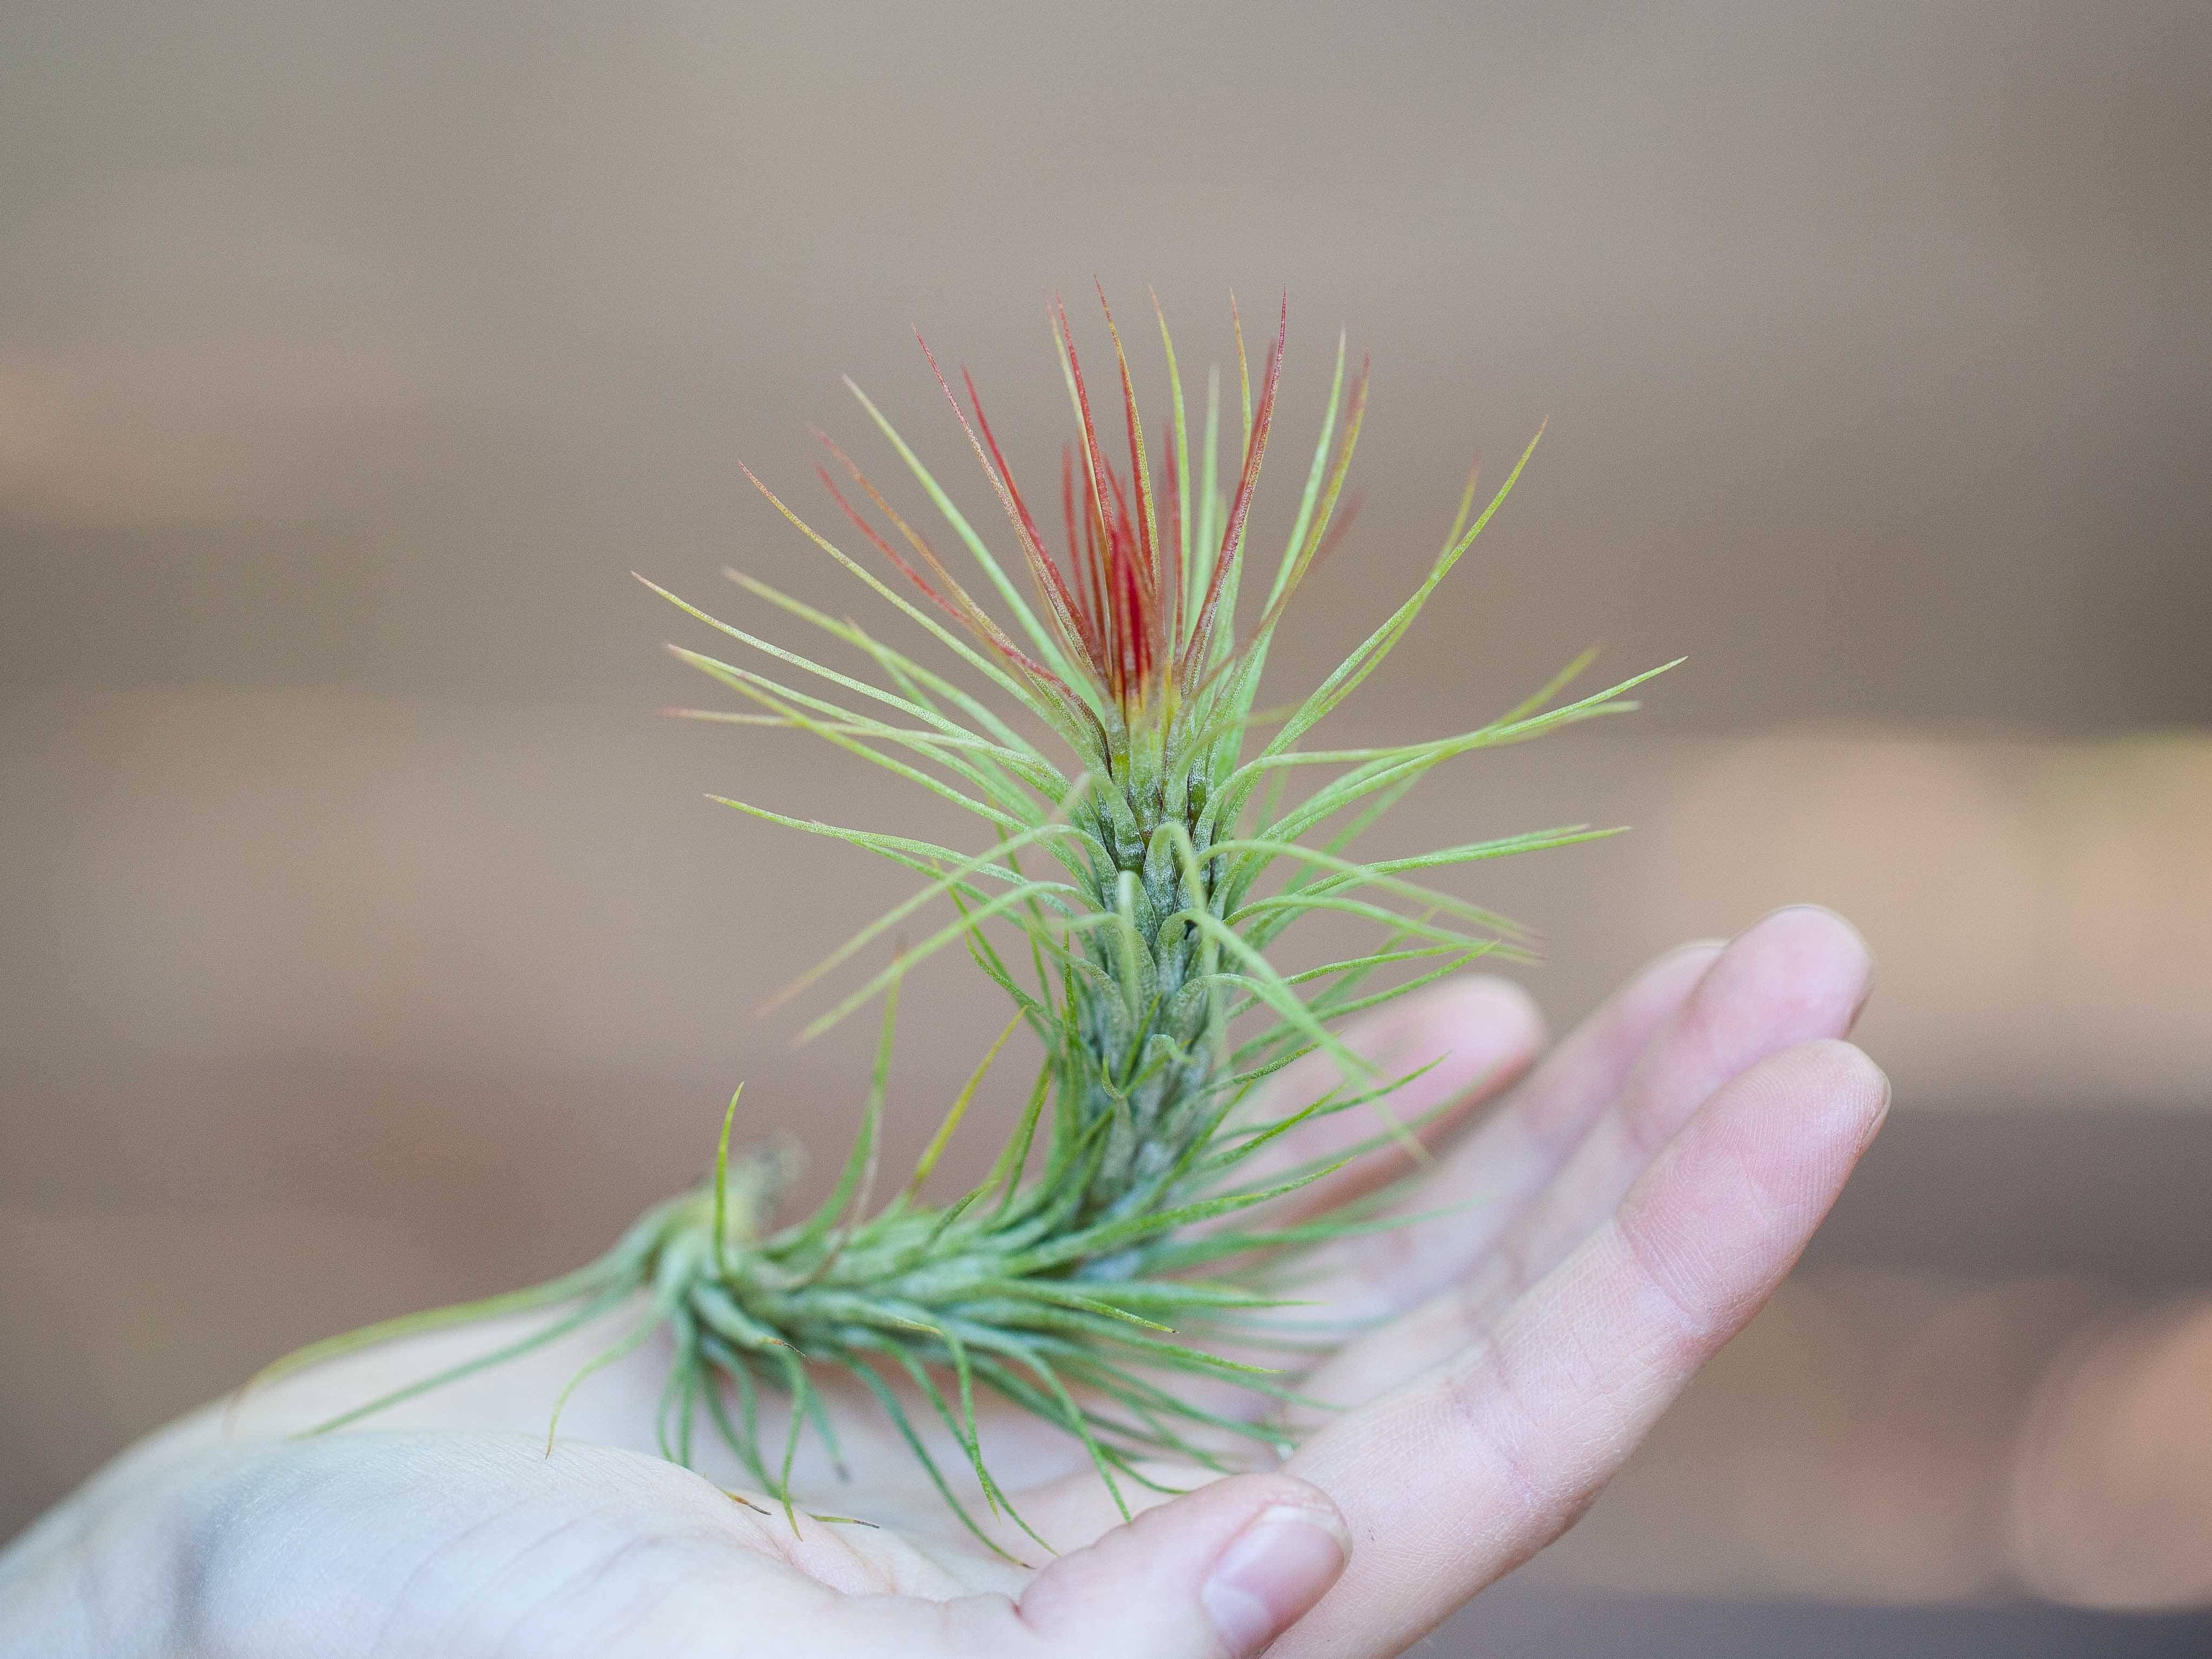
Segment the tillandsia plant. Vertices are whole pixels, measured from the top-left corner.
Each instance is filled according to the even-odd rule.
[[[912,1415],[934,1413],[966,1458],[975,1501],[1012,1512],[986,1462],[975,1402],[989,1391],[1079,1438],[1115,1498],[1158,1455],[1225,1468],[1238,1447],[1284,1450],[1267,1403],[1296,1399],[1291,1375],[1223,1352],[1297,1354],[1296,1332],[1273,1310],[1295,1299],[1297,1251],[1381,1222],[1372,1198],[1285,1228],[1246,1215],[1392,1138],[1419,1146],[1389,1102],[1412,1075],[1379,1075],[1333,1034],[1338,1021],[1524,942],[1511,923],[1417,878],[1442,868],[1591,838],[1580,825],[1373,861],[1352,856],[1353,842],[1436,765],[1617,709],[1645,676],[1562,703],[1587,657],[1497,720],[1457,734],[1368,749],[1301,748],[1302,739],[1382,663],[1510,490],[1536,440],[1479,514],[1471,474],[1445,542],[1418,586],[1345,660],[1285,712],[1255,705],[1271,645],[1299,587],[1349,522],[1342,493],[1366,404],[1366,366],[1346,381],[1344,345],[1285,545],[1267,570],[1249,550],[1251,513],[1276,416],[1289,314],[1285,299],[1255,393],[1239,325],[1236,370],[1242,436],[1221,468],[1222,375],[1209,375],[1201,432],[1193,435],[1169,330],[1159,321],[1170,416],[1148,446],[1124,343],[1107,310],[1125,448],[1111,454],[1063,307],[1050,314],[1076,432],[1060,460],[1058,544],[1048,539],[963,370],[966,406],[929,360],[1004,517],[1017,558],[1001,558],[865,393],[854,394],[983,577],[979,596],[926,535],[830,440],[821,481],[873,559],[842,549],[753,481],[806,538],[955,659],[968,684],[747,574],[728,573],[746,593],[858,655],[848,672],[665,596],[769,668],[676,650],[750,706],[692,715],[806,732],[969,812],[988,828],[973,851],[726,802],[763,820],[850,842],[924,878],[915,895],[830,955],[802,987],[941,903],[951,914],[807,1028],[817,1033],[880,997],[883,1034],[856,1139],[829,1196],[803,1218],[776,1225],[777,1160],[730,1158],[733,1097],[708,1182],[652,1210],[601,1260],[544,1285],[337,1337],[281,1361],[267,1376],[392,1336],[501,1312],[562,1310],[523,1340],[332,1419],[334,1428],[643,1300],[636,1327],[575,1380],[666,1330],[675,1355],[659,1410],[663,1454],[688,1464],[702,1425],[722,1437],[764,1492],[790,1510],[793,1456],[809,1428],[836,1449],[822,1379],[842,1372],[872,1392],[951,1507],[989,1544]],[[1014,1011],[896,1193],[878,1203],[878,1161],[897,995],[904,976],[956,945],[1007,995]],[[923,1188],[996,1056],[1022,1026],[1042,1048],[1025,1103],[986,1177],[947,1203],[925,1202]],[[1304,1122],[1357,1109],[1376,1115],[1369,1137],[1346,1151],[1255,1177],[1255,1157]],[[1292,972],[1271,964],[1270,948],[1295,923],[1328,915],[1376,930],[1358,952]],[[1255,1116],[1255,1085],[1312,1054],[1334,1060],[1338,1085],[1283,1115]],[[789,1395],[788,1427],[763,1440],[763,1390]],[[1230,1382],[1262,1408],[1239,1409],[1200,1381]]]

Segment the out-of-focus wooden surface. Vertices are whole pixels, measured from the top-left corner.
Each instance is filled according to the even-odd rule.
[[[869,386],[975,511],[989,509],[907,329],[975,367],[1024,477],[1047,476],[1066,421],[1040,301],[1098,275],[1127,315],[1158,285],[1192,387],[1230,349],[1224,296],[1291,291],[1291,358],[1255,533],[1280,538],[1340,323],[1376,362],[1358,531],[1311,581],[1277,654],[1285,686],[1308,681],[1372,627],[1436,547],[1470,449],[1498,461],[1551,419],[1516,497],[1346,719],[1346,741],[1479,720],[1595,639],[1622,672],[1688,653],[1634,724],[1468,763],[1407,805],[1403,844],[1584,819],[1638,825],[1626,840],[1466,872],[1468,887],[1548,935],[1531,988],[1565,1021],[1650,951],[1806,897],[1852,915],[1883,961],[1866,1039],[1899,1079],[1898,1118],[1817,1251],[1836,1270],[2096,1274],[2169,1289],[2209,1277],[2189,1175],[2212,1164],[2207,738],[2212,718],[2209,520],[2212,29],[2200,0],[1787,8],[1747,0],[1528,6],[1117,5],[1109,19],[968,3],[608,7],[412,0],[357,8],[76,0],[0,25],[0,1530],[144,1428],[303,1337],[565,1266],[701,1165],[720,1103],[743,1077],[752,1121],[831,1152],[848,1129],[866,1033],[795,1051],[749,1007],[902,890],[900,873],[706,806],[709,787],[832,818],[941,822],[790,741],[656,724],[644,710],[701,695],[653,652],[677,620],[622,574],[631,566],[720,604],[728,562],[842,611],[856,596],[749,490],[733,457],[805,499],[812,422],[865,433],[836,376]],[[1527,1655],[1821,1650],[2118,1653],[2121,1628],[2021,1613],[1911,1619],[1570,1604],[1530,1588],[1438,1644]],[[910,998],[892,1152],[912,1151],[997,1017],[956,965]],[[1137,346],[1139,392],[1157,410],[1158,362]]]

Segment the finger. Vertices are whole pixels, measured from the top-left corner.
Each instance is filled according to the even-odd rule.
[[[1303,1481],[1279,1474],[1252,1474],[1220,1480],[1146,1511],[1089,1547],[1060,1557],[1022,1594],[1016,1613],[1041,1653],[1054,1659],[1241,1659],[1258,1655],[1318,1601],[1343,1571],[1351,1547],[1342,1518],[1327,1497]],[[994,1645],[960,1651],[1018,1651]]]
[[[1660,1025],[1571,1150],[1504,1225],[1472,1217],[1455,1229],[1453,1218],[1440,1218],[1424,1262],[1431,1284],[1476,1269],[1481,1280],[1464,1293],[1484,1306],[1501,1308],[1547,1272],[1607,1218],[1655,1153],[1723,1083],[1758,1060],[1792,1044],[1846,1034],[1866,999],[1872,967],[1863,940],[1841,918],[1816,907],[1794,907],[1772,913],[1735,939],[1711,960],[1686,997]]]
[[[1270,1142],[1236,1170],[1239,1187],[1263,1188],[1304,1167],[1367,1148],[1351,1163],[1271,1205],[1223,1218],[1224,1225],[1279,1227],[1348,1201],[1413,1168],[1412,1157],[1395,1131],[1406,1127],[1425,1146],[1446,1142],[1480,1106],[1495,1098],[1523,1074],[1543,1042],[1542,1017],[1526,992],[1509,981],[1485,975],[1448,981],[1408,997],[1350,1028],[1343,1040],[1385,1079],[1418,1073],[1382,1101],[1326,1110]],[[1249,1121],[1270,1123],[1322,1103],[1364,1091],[1374,1085],[1346,1085],[1336,1063],[1325,1054],[1309,1054],[1269,1080],[1255,1098]]]
[[[1484,1265],[1491,1306],[1502,1306],[1549,1270],[1607,1218],[1657,1152],[1730,1077],[1788,1045],[1847,1035],[1868,995],[1872,964],[1863,939],[1840,916],[1805,905],[1776,911],[1734,939],[1714,961],[1686,1002],[1642,1054],[1618,1097],[1537,1198],[1493,1245]]]
[[[1384,1396],[1322,1428],[1285,1466],[1335,1497],[1362,1547],[1341,1583],[1276,1651],[1281,1659],[1395,1654],[1569,1526],[1690,1376],[1769,1296],[1828,1208],[1887,1109],[1887,1084],[1869,1060],[1844,1043],[1819,1042],[1771,1056],[1725,1085],[1651,1164],[1611,1219],[1496,1320],[1468,1325],[1465,1305],[1444,1297],[1407,1317],[1445,1358]],[[1357,1365],[1372,1337],[1346,1351],[1344,1363]]]
[[[1376,1398],[1476,1343],[1515,1299],[1501,1293],[1501,1281],[1509,1276],[1488,1258],[1467,1277],[1396,1318],[1359,1336],[1305,1378],[1299,1390],[1308,1398],[1349,1407]],[[1717,1094],[1708,1110],[1753,1078],[1766,1076],[1765,1066],[1832,1053],[1881,1075],[1857,1049],[1831,1039],[1787,1050],[1751,1069]],[[1600,1239],[1620,1222],[1617,1213],[1590,1233]],[[1516,1294],[1525,1298],[1536,1291],[1524,1288]],[[1662,1156],[1674,1156],[1671,1146]]]
[[[1676,1015],[1722,949],[1717,941],[1682,945],[1650,963],[1547,1055],[1498,1110],[1443,1156],[1434,1170],[1393,1207],[1399,1217],[1435,1212],[1443,1213],[1342,1241],[1316,1253],[1310,1286],[1300,1292],[1334,1316],[1361,1319],[1401,1310],[1454,1280],[1542,1189],[1614,1098],[1650,1040]]]

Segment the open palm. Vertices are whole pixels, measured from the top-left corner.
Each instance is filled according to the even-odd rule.
[[[281,1433],[493,1342],[483,1328],[403,1343],[312,1373],[250,1404],[229,1430],[212,1407],[135,1449],[0,1558],[0,1652],[259,1656],[449,1655],[459,1659],[792,1655],[1200,1659],[1267,1652],[1288,1659],[1395,1655],[1569,1526],[1698,1365],[1752,1315],[1790,1266],[1881,1121],[1887,1086],[1845,1036],[1866,994],[1869,966],[1856,935],[1823,911],[1780,911],[1728,945],[1688,946],[1656,963],[1538,1064],[1539,1023],[1523,996],[1497,981],[1467,980],[1408,1001],[1351,1036],[1380,1062],[1438,1064],[1401,1102],[1409,1113],[1457,1098],[1430,1130],[1440,1142],[1490,1106],[1395,1202],[1425,1219],[1326,1245],[1312,1259],[1298,1323],[1356,1333],[1304,1372],[1299,1391],[1335,1408],[1287,1425],[1299,1446],[1277,1471],[1226,1477],[1156,1465],[1162,1485],[1191,1488],[1124,1523],[1079,1445],[1020,1412],[987,1415],[982,1433],[999,1482],[1054,1556],[1000,1520],[996,1553],[960,1528],[866,1395],[831,1395],[847,1467],[803,1453],[795,1483],[805,1508],[788,1516],[704,1449],[699,1474],[646,1453],[666,1357],[647,1348],[595,1377],[569,1407],[550,1455],[543,1426],[552,1395],[601,1338],[590,1333],[392,1410],[377,1428],[295,1442]],[[1327,1204],[1403,1170],[1391,1149],[1294,1196]],[[1316,1121],[1286,1164],[1363,1130],[1341,1118]]]

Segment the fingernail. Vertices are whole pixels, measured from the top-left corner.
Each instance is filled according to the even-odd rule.
[[[1218,1560],[1200,1594],[1227,1652],[1239,1656],[1257,1654],[1317,1602],[1342,1571],[1350,1543],[1340,1521],[1333,1512],[1294,1505],[1274,1505],[1262,1511],[1232,1540]]]

